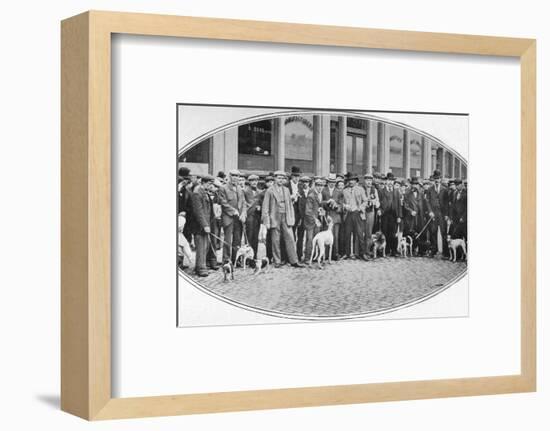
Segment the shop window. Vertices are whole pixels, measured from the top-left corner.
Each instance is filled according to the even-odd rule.
[[[272,133],[273,135],[273,120],[263,120],[239,126],[238,131],[238,165],[239,169],[255,171],[271,171],[274,167],[273,142]]]
[[[192,163],[199,163],[208,164],[210,161],[210,143],[212,138],[209,138],[202,141],[194,146],[190,149],[185,151],[179,158],[179,162]]]

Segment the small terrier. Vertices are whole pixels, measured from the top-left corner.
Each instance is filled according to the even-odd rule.
[[[383,257],[386,257],[386,238],[384,234],[380,231],[376,232],[376,233],[372,234],[373,250],[373,255],[376,259],[379,251]]]
[[[267,257],[265,240],[263,240],[258,242],[258,245],[255,260],[255,274],[260,274],[261,270],[265,268],[265,272],[269,271],[269,260]]]
[[[464,262],[467,259],[466,242],[464,238],[459,238],[451,239],[451,235],[447,235],[447,239],[449,254],[449,259],[454,262],[456,262],[457,256],[457,250],[462,249],[463,258]]]
[[[412,254],[413,240],[411,236],[403,236],[398,244],[397,250],[400,254],[403,257],[407,257],[407,252],[411,258]]]
[[[232,263],[231,260],[228,260],[223,264],[222,268],[224,276],[224,282],[227,282],[229,277],[233,281],[234,279],[234,268]]]
[[[239,262],[242,262],[242,268],[246,268],[246,267],[248,260],[254,260],[254,252],[252,247],[248,244],[244,244],[238,248],[235,259],[234,266],[237,267],[239,266]]]

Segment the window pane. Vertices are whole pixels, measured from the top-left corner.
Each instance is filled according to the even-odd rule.
[[[371,161],[372,168],[372,172],[378,172],[378,142],[376,141],[374,141],[372,145],[372,163]]]
[[[272,120],[264,120],[239,126],[238,131],[238,150],[239,154],[238,161],[238,165],[239,169],[269,171],[273,170],[274,161],[272,145]]]
[[[285,118],[285,170],[289,172],[292,166],[297,166],[305,173],[312,174],[313,170],[313,116],[295,116]]]
[[[180,157],[180,162],[193,163],[209,163],[210,153],[210,138],[209,138],[202,141],[198,144],[183,153]]]
[[[361,136],[355,136],[355,145],[356,149],[355,160],[355,168],[354,168],[357,172],[359,174],[363,174],[363,162],[364,138]]]
[[[398,177],[403,177],[403,129],[393,126],[389,126],[390,140],[390,169],[393,174]]]
[[[347,127],[357,129],[366,130],[367,125],[367,121],[363,119],[351,117],[347,117]]]
[[[416,135],[412,135],[410,142],[410,170],[409,177],[416,176],[421,176],[422,154],[422,149],[420,140],[420,136]],[[429,173],[426,174],[429,176]]]
[[[346,139],[346,159],[347,172],[353,172],[353,165],[354,153],[353,136],[347,134]]]

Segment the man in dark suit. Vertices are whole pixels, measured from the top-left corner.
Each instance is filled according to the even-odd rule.
[[[339,246],[340,230],[342,222],[342,217],[344,198],[343,189],[338,189],[336,186],[337,179],[335,174],[329,174],[327,181],[327,185],[322,192],[322,199],[325,203],[325,207],[327,214],[327,216],[331,218],[333,223],[333,235],[334,239],[332,259],[336,261],[340,259]]]
[[[272,174],[270,174],[265,177],[263,190],[261,192],[259,202],[261,208],[263,208],[263,202],[267,191],[274,183],[274,178]],[[270,262],[273,262],[273,255],[272,251],[273,251],[271,240],[271,236],[268,232],[266,239],[266,253],[268,258]]]
[[[293,205],[295,214],[295,224],[293,227],[293,231],[296,238],[297,228],[301,222],[299,210],[298,205],[298,201],[299,193],[301,186],[300,180],[301,172],[300,168],[292,165],[291,170],[291,174],[290,181],[285,185],[288,187]]]
[[[386,250],[390,255],[395,256],[397,253],[397,240],[396,235],[398,224],[400,224],[402,215],[401,210],[399,190],[394,187],[395,176],[391,173],[387,173],[386,185],[380,189],[381,228],[386,238]]]
[[[222,222],[224,230],[223,262],[230,260],[234,261],[237,251],[241,244],[242,236],[242,229],[247,216],[247,205],[242,188],[238,185],[240,180],[240,173],[237,169],[230,171],[230,182],[219,189],[219,198],[222,209]]]
[[[431,212],[421,190],[421,188],[418,177],[411,177],[411,189],[405,194],[404,203],[404,207],[406,212],[405,217],[405,232],[409,235],[414,235],[415,236],[421,232],[424,227],[426,221],[424,215],[427,209]],[[426,237],[426,233],[425,231],[417,238],[424,241]]]
[[[456,193],[456,185],[454,179],[450,179],[452,180],[448,180],[447,187],[447,193],[448,197],[447,202],[447,211],[448,217],[452,219],[452,205],[454,201],[454,197]]]
[[[461,179],[455,179],[456,189],[451,205],[451,216],[452,220],[451,233],[452,238],[467,238],[467,192]]]
[[[309,192],[311,180],[308,176],[300,177],[300,188],[298,192],[298,205],[299,223],[296,229],[296,253],[298,256],[298,261],[302,262],[301,261],[304,256],[304,240],[306,229],[304,224],[304,220],[306,213],[306,206],[307,196]]]
[[[436,169],[433,174],[433,186],[427,190],[426,196],[433,218],[433,220],[429,227],[431,244],[432,255],[436,255],[438,251],[438,231],[442,238],[442,255],[448,258],[447,233],[448,208],[449,208],[447,188],[441,184],[441,173]]]
[[[365,181],[363,186],[367,197],[367,205],[365,209],[365,240],[366,250],[370,250],[372,241],[372,236],[374,225],[376,212],[377,212],[380,206],[379,192],[373,183],[373,175],[369,174],[365,174],[364,179]]]
[[[189,185],[191,181],[190,174],[190,169],[186,167],[180,167],[178,171],[178,180],[179,180],[177,189],[178,193],[178,214],[184,213],[184,216],[188,218],[192,216],[191,213],[191,203],[190,198],[192,191],[189,190]],[[187,225],[183,229],[183,234],[188,241],[191,242],[192,236]]]
[[[214,221],[213,206],[209,193],[215,191],[214,180],[214,176],[206,175],[202,177],[200,185],[196,186],[190,198],[192,203],[192,212],[193,216],[188,222],[191,231],[194,235],[196,248],[195,265],[195,273],[202,278],[208,276],[207,263],[210,268],[214,270],[218,269],[214,250],[210,240],[210,236],[212,225]]]
[[[306,235],[305,254],[304,258],[306,263],[309,262],[312,252],[312,244],[313,238],[319,231],[322,224],[319,215],[319,209],[323,207],[324,202],[322,197],[323,185],[323,181],[319,178],[314,181],[314,186],[308,193],[305,204],[304,224]]]
[[[294,210],[289,190],[284,184],[286,173],[278,170],[275,174],[275,183],[266,191],[262,206],[262,222],[268,230],[271,239],[271,243],[274,265],[277,268],[281,266],[281,235],[284,240],[283,242],[287,255],[289,263],[294,267],[303,267],[298,261],[292,228],[295,222],[294,215]]]
[[[258,188],[259,177],[253,174],[248,177],[248,185],[245,189],[244,193],[247,206],[247,210],[246,227],[245,232],[249,243],[252,247],[256,256],[258,242],[258,236],[261,223],[261,207],[263,199],[263,195]]]

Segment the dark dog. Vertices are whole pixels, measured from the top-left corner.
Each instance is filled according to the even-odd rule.
[[[426,239],[417,238],[417,232],[411,232],[410,235],[413,239],[412,250],[413,255],[418,256],[431,255],[431,242]]]
[[[234,267],[231,261],[229,260],[223,264],[222,268],[224,276],[224,282],[227,282],[229,277],[233,281],[234,279]]]

